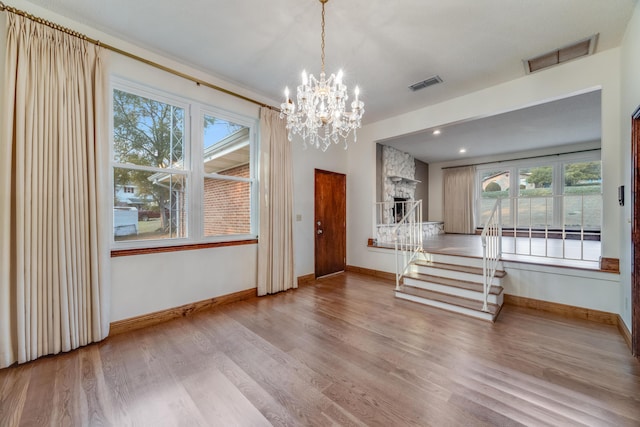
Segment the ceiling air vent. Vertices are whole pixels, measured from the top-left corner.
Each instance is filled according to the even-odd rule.
[[[526,73],[528,74],[575,59],[585,56],[589,56],[595,52],[596,43],[598,38],[598,33],[586,39],[583,39],[572,44],[532,58],[524,60],[523,61]]]
[[[415,83],[409,86],[409,90],[410,89],[415,92],[421,89],[441,83],[442,83],[442,79],[438,76],[436,75],[420,82]]]

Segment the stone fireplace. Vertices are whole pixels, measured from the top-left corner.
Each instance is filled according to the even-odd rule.
[[[382,191],[383,201],[388,203],[390,208],[383,213],[383,221],[388,224],[397,222],[404,214],[405,202],[415,200],[415,193],[417,182],[415,179],[415,162],[413,156],[388,146],[383,146],[382,157],[382,165],[383,187]],[[403,215],[398,218],[398,213],[402,210]]]

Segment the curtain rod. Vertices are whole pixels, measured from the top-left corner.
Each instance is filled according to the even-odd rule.
[[[515,161],[532,159],[548,157],[559,156],[569,154],[574,154],[588,152],[596,151],[600,151],[602,148],[596,148],[592,149],[587,149],[561,153],[545,155],[541,155],[526,157],[505,160],[493,161],[481,162],[477,163],[454,166],[445,167],[441,168],[442,170],[447,169],[467,167],[472,166],[476,166],[490,164],[508,162]]]
[[[276,111],[280,109],[221,87],[198,78],[147,59],[92,38],[80,33],[52,22],[7,5],[0,1],[0,13],[5,11],[22,16],[36,22],[89,42],[96,45],[151,66],[195,83],[235,97]]]

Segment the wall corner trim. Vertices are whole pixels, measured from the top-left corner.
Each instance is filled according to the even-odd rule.
[[[212,298],[205,300],[147,314],[117,321],[111,323],[109,337],[162,323],[182,317],[189,316],[196,313],[210,310],[216,307],[253,298],[257,298],[257,288],[251,288],[245,290]]]
[[[311,273],[306,275],[300,276],[297,279],[297,283],[299,287],[312,284],[315,280],[315,274]]]
[[[529,308],[579,319],[587,320],[610,325],[618,326],[618,314],[581,307],[574,306],[553,302],[506,294],[505,294],[503,303],[515,306]]]
[[[349,265],[346,266],[346,271],[358,273],[362,274],[376,277],[384,279],[391,280],[395,283],[396,278],[394,273],[391,273],[377,270]]]
[[[620,267],[619,269],[620,262],[618,258],[614,258],[600,257],[600,268],[602,271],[614,273],[620,273]]]
[[[625,340],[630,350],[632,350],[632,340],[631,333],[623,320],[619,314],[616,319],[618,320],[617,325],[618,329]]]

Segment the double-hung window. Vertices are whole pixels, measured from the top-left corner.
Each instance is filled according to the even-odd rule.
[[[164,246],[223,240],[255,238],[257,187],[254,164],[256,120],[123,81],[114,80],[112,92],[112,121],[111,172],[113,188],[113,232],[115,248]]]

